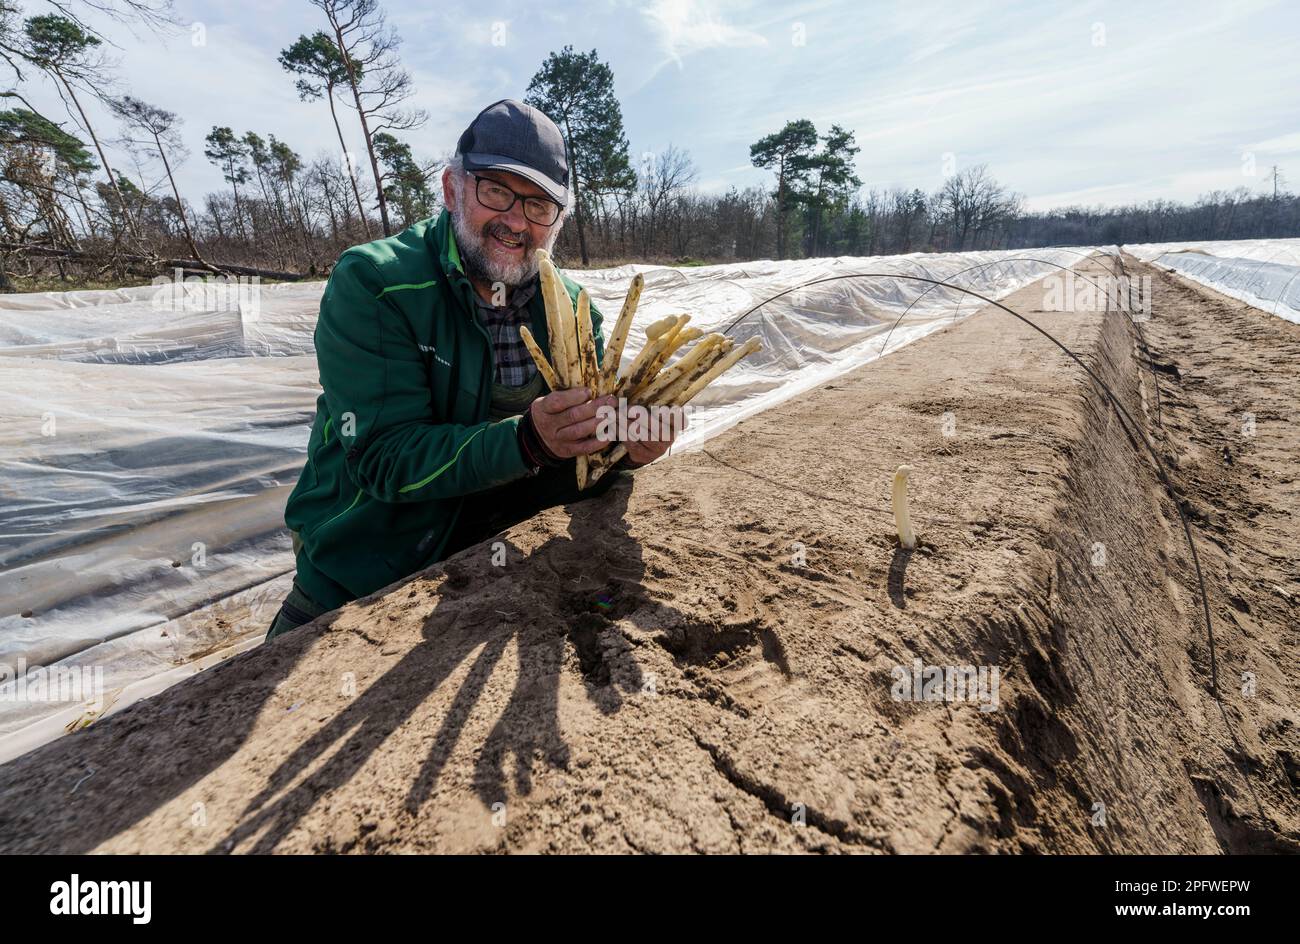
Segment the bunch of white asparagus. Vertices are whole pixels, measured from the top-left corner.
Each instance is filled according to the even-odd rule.
[[[553,391],[585,386],[593,399],[606,395],[627,399],[629,404],[647,407],[682,407],[719,376],[749,354],[762,349],[757,337],[736,348],[735,341],[716,332],[704,336],[698,328],[685,328],[690,315],[669,316],[647,326],[647,343],[622,377],[617,376],[620,361],[643,286],[642,275],[635,275],[613,331],[606,342],[602,363],[597,362],[588,295],[585,289],[579,291],[577,312],[546,250],[538,249],[537,255],[549,336],[550,356],[549,362],[526,325],[519,332],[539,371]],[[626,447],[620,443],[593,455],[577,457],[577,482],[580,490],[594,483],[626,454]],[[670,367],[667,360],[688,342],[699,341]]]

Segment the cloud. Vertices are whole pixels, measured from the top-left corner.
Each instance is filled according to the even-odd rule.
[[[1246,146],[1243,150],[1253,152],[1262,152],[1268,154],[1286,154],[1300,151],[1300,131],[1275,137]]]
[[[1293,92],[1300,75],[1293,39],[1300,17],[1295,5],[1245,0],[1246,8],[1193,1],[1178,18],[1140,4],[1037,5],[997,0],[960,6],[917,0],[867,12],[845,0],[611,0],[574,7],[539,7],[524,0],[503,0],[457,13],[413,0],[384,0],[391,21],[405,41],[400,54],[419,92],[411,104],[429,111],[429,125],[404,137],[422,158],[441,155],[480,108],[502,96],[523,97],[529,78],[548,54],[568,44],[597,51],[614,70],[627,133],[640,150],[659,150],[672,140],[689,150],[705,190],[769,180],[770,175],[746,165],[749,143],[797,118],[810,118],[821,131],[836,122],[857,134],[859,174],[870,186],[935,187],[942,153],[954,152],[960,167],[985,161],[1001,183],[1043,204],[1118,202],[1159,197],[1191,200],[1201,190],[1259,186],[1274,162],[1293,178],[1300,149]],[[176,0],[184,15],[207,24],[206,46],[193,46],[188,28],[166,39],[108,24],[123,89],[180,114],[190,157],[177,171],[183,194],[198,207],[207,192],[228,189],[202,153],[203,137],[214,124],[278,135],[306,158],[339,150],[326,104],[300,102],[275,56],[298,35],[320,28],[320,12],[301,0]],[[52,90],[33,81],[34,104],[61,119],[64,110]],[[339,114],[351,150],[362,148],[355,113],[341,104]],[[103,138],[115,137],[118,124],[96,104],[86,103]],[[1243,152],[1256,154],[1258,178],[1241,177]],[[1092,25],[1106,23],[1106,45],[1094,47]],[[114,147],[113,165],[130,166]],[[796,23],[803,43],[790,41]]]
[[[230,126],[238,135],[252,129],[265,137],[269,132],[291,146],[306,162],[321,154],[337,159],[340,145],[326,102],[300,102],[294,87],[294,78],[280,66],[277,57],[299,34],[312,32],[322,24],[308,10],[271,8],[270,13],[282,16],[263,30],[249,30],[235,11],[220,8],[200,11],[204,30],[197,40],[188,25],[170,34],[133,34],[122,24],[95,21],[120,49],[116,73],[120,89],[179,115],[178,129],[189,157],[179,162],[170,154],[179,187],[188,202],[200,208],[206,193],[228,190],[219,170],[203,156],[204,138],[214,126]],[[403,106],[426,109],[431,119],[425,127],[400,134],[422,159],[432,158],[451,148],[468,121],[484,106],[500,96],[482,87],[478,70],[448,70],[430,51],[403,58],[417,92]],[[82,94],[82,100],[115,168],[130,172],[133,164],[123,148],[114,144],[120,124],[94,96]],[[348,149],[357,155],[365,151],[355,112],[341,95],[336,107]],[[31,87],[33,102],[48,116],[62,120],[70,131],[73,125],[48,82]],[[481,69],[490,69],[506,52],[489,46],[490,59],[475,51]],[[144,183],[165,186],[156,167]],[[405,32],[409,25],[397,16],[393,21]],[[480,21],[483,34],[491,36],[488,21]]]
[[[685,57],[704,50],[719,48],[741,48],[767,45],[767,39],[760,34],[728,23],[707,4],[696,0],[655,0],[642,10],[669,61],[680,65]]]

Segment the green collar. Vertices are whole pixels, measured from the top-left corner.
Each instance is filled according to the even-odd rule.
[[[449,284],[460,298],[462,309],[467,317],[474,321],[476,308],[473,302],[474,290],[464,270],[461,257],[454,234],[454,227],[450,212],[444,209],[430,232],[431,251],[448,280]]]
[[[458,275],[467,279],[458,245],[454,233],[454,227],[450,212],[444,208],[426,232],[430,253],[439,264],[444,274],[448,276]]]
[[[452,223],[449,211],[443,210],[447,217],[447,235],[448,259],[455,268],[465,275],[456,240],[454,234],[454,226]]]

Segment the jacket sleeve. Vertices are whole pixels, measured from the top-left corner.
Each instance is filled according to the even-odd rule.
[[[332,273],[323,296],[315,337],[321,383],[332,424],[346,453],[348,474],[357,487],[372,497],[388,503],[426,501],[477,492],[524,476],[529,472],[517,445],[517,417],[471,425],[435,422],[425,362],[406,316],[384,296],[384,286],[372,262],[361,255],[345,254]]]

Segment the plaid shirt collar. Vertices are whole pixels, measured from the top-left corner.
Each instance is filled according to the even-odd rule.
[[[540,282],[539,277],[535,277],[523,285],[516,287],[510,292],[506,305],[498,307],[483,299],[476,291],[473,296],[486,324],[490,319],[513,318],[519,323],[527,323],[527,316],[520,317],[520,313],[526,306],[538,289]]]
[[[537,369],[523,342],[518,329],[529,322],[528,304],[539,288],[540,280],[536,276],[528,282],[513,289],[505,306],[498,307],[482,299],[476,291],[473,296],[481,319],[493,343],[496,383],[517,387],[530,383]]]

